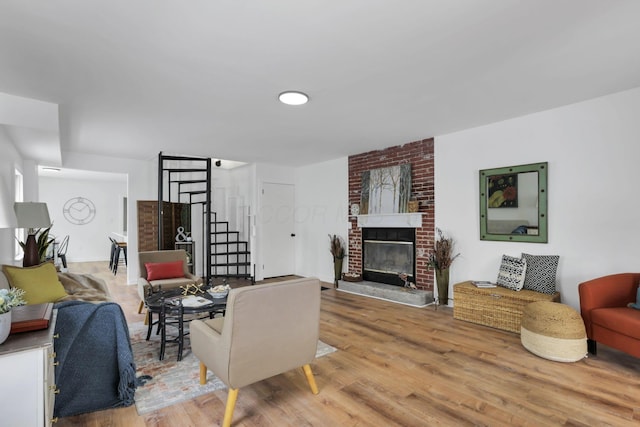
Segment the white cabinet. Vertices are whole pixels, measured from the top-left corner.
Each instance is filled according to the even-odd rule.
[[[54,402],[57,389],[54,382],[55,374],[55,354],[53,350],[53,336],[57,311],[54,310],[48,329],[11,335],[0,347],[0,377],[0,423],[6,427],[50,426],[54,422],[53,417]]]

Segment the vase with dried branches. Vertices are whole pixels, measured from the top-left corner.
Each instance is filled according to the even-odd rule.
[[[438,290],[438,298],[437,300],[439,305],[448,305],[449,269],[454,260],[461,254],[454,252],[454,240],[443,233],[441,229],[436,227],[437,237],[434,243],[433,249],[428,258],[428,266],[434,269],[436,278],[436,282]]]
[[[329,234],[330,246],[330,253],[332,254],[334,263],[334,282],[337,286],[338,281],[341,277],[342,272],[343,260],[345,256],[345,243],[343,239],[339,236],[335,234]]]

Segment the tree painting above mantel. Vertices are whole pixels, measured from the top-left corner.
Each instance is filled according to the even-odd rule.
[[[411,192],[411,164],[403,164],[393,166],[369,170],[362,172],[362,186],[361,195],[360,214],[383,214],[406,213]]]

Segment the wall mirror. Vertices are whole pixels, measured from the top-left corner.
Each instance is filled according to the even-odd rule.
[[[480,194],[480,240],[547,243],[547,180],[548,166],[547,162],[482,170],[479,171]]]

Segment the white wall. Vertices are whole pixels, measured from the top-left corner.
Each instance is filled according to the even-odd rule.
[[[137,211],[136,206],[138,200],[157,200],[157,154],[153,155],[147,160],[138,160],[67,152],[63,153],[64,167],[74,169],[119,173],[127,174],[128,218],[128,228],[129,232],[128,243],[128,256],[130,261],[127,270],[127,283],[135,284],[139,275],[139,270],[137,260],[138,247],[137,230]]]
[[[51,232],[59,240],[69,235],[69,244],[66,256],[68,262],[106,261],[110,256],[110,246],[107,236],[112,232],[121,231],[121,223],[122,197],[126,196],[127,184],[125,179],[109,181],[105,180],[75,179],[64,179],[49,177],[40,177],[40,201],[46,202],[53,225]],[[63,207],[67,200],[77,197],[81,197],[91,200],[95,206],[96,212],[94,219],[86,224],[79,225],[68,222],[63,215]]]
[[[334,278],[333,265],[333,260],[329,250],[329,234],[338,234],[348,241],[348,157],[338,159],[312,165],[297,168],[295,172],[296,223],[296,274],[303,276],[310,276],[317,277],[321,280],[332,283]],[[345,269],[348,264],[346,259],[344,263]]]
[[[34,160],[28,159],[23,159],[22,164],[22,168],[18,168],[23,175],[23,202],[40,202],[38,178],[38,165]]]
[[[260,265],[263,251],[269,248],[259,244],[260,229],[256,219],[261,201],[261,189],[264,183],[292,184],[295,188],[295,230],[296,274],[306,276],[314,276],[329,282],[333,282],[333,262],[329,250],[328,234],[339,234],[347,240],[348,185],[348,158],[339,159],[298,168],[284,167],[268,164],[255,164],[234,168],[228,172],[226,193],[227,197],[236,197],[242,201],[241,211],[248,222],[245,234],[249,235],[252,258],[252,264]],[[256,280],[261,280],[260,269],[256,269]],[[219,184],[225,182],[220,175]]]
[[[3,185],[11,200],[4,200],[0,202],[8,205],[9,210],[13,212],[14,188],[14,171],[16,167],[22,168],[22,159],[8,136],[4,131],[4,127],[0,126],[0,151],[2,154],[0,157],[0,176],[2,176]],[[14,229],[0,229],[0,264],[14,264]]]
[[[249,241],[249,250],[251,253],[251,261],[250,271],[253,275],[253,267],[256,263],[256,234],[255,223],[256,219],[255,215],[256,211],[256,164],[249,164],[230,170],[229,187],[229,196],[235,198],[233,209],[233,218],[229,217],[230,223],[230,227],[233,222],[233,229],[240,231],[240,240]]]
[[[572,105],[439,137],[435,144],[435,189],[436,225],[454,238],[461,256],[452,266],[451,284],[470,279],[495,280],[502,253],[520,257],[521,252],[560,255],[557,286],[565,303],[579,309],[577,286],[580,282],[607,274],[640,270],[640,247],[637,240],[640,235],[640,199],[635,188],[640,181],[640,155],[640,88]],[[549,161],[548,186],[548,205],[549,242],[545,244],[479,241],[479,220],[478,171],[482,169],[540,162]]]

